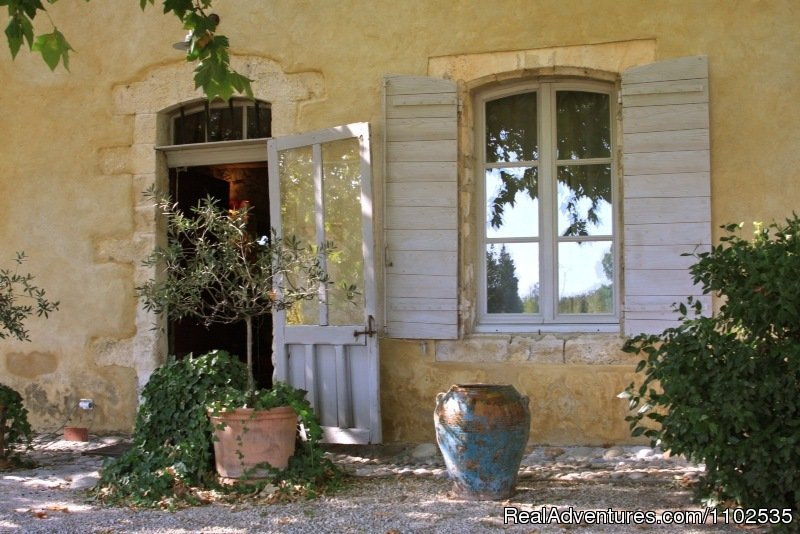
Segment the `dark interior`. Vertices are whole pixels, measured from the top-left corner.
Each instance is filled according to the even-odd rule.
[[[242,207],[242,202],[250,202],[252,219],[252,231],[256,236],[269,235],[270,230],[267,162],[257,162],[170,169],[170,194],[184,213],[188,213],[202,199],[209,195],[221,205],[230,209]],[[170,353],[180,358],[190,353],[197,355],[216,349],[225,350],[246,362],[246,332],[244,323],[232,324],[215,324],[207,327],[192,319],[170,322],[168,333]],[[268,315],[254,321],[254,375],[258,387],[270,388],[273,369],[271,358],[272,334],[272,316]]]

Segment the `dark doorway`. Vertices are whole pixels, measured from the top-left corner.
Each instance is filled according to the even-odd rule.
[[[210,195],[222,208],[235,209],[247,205],[251,206],[251,230],[256,236],[269,235],[270,229],[267,162],[200,166],[170,169],[170,196],[187,215],[200,201]],[[168,333],[170,353],[180,358],[190,353],[197,355],[216,349],[225,350],[239,357],[242,361],[246,361],[246,333],[244,323],[228,325],[211,325],[207,327],[192,319],[170,322]],[[254,321],[254,373],[257,386],[263,388],[271,388],[273,368],[271,356],[272,340],[272,317],[268,315]]]

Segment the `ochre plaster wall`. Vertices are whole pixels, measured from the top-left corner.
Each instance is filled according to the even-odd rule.
[[[532,419],[530,440],[535,443],[566,444],[580,443],[602,445],[631,441],[620,400],[615,397],[634,379],[632,366],[573,363],[574,359],[564,357],[564,352],[551,363],[536,363],[519,358],[501,359],[492,356],[504,353],[502,345],[513,344],[514,340],[506,336],[485,339],[481,346],[474,346],[470,351],[480,359],[482,348],[490,361],[437,361],[437,343],[385,340],[381,344],[381,402],[384,437],[385,441],[434,441],[433,413],[436,393],[448,390],[452,384],[487,383],[511,384],[520,392],[529,397]]]
[[[519,0],[440,2],[425,1],[217,0],[223,31],[231,38],[236,64],[254,74],[258,97],[273,101],[275,136],[356,121],[372,124],[376,207],[381,205],[382,118],[381,81],[385,74],[437,75],[457,78],[463,98],[481,77],[525,74],[525,69],[591,67],[612,74],[624,66],[688,55],[708,55],[710,67],[713,226],[734,221],[768,220],[789,215],[800,203],[800,189],[795,187],[800,171],[800,110],[795,97],[800,80],[796,62],[800,54],[800,4],[792,0],[750,1]],[[170,45],[183,37],[178,23],[152,7],[142,12],[136,0],[93,1],[88,4],[62,1],[47,8],[72,45],[71,72],[50,72],[37,57],[23,51],[13,63],[7,52],[0,52],[0,230],[0,265],[7,266],[16,250],[25,250],[31,259],[24,265],[62,306],[49,320],[30,320],[32,343],[0,340],[0,380],[23,392],[37,428],[52,428],[63,422],[81,396],[97,401],[93,430],[131,429],[139,390],[150,371],[163,359],[163,340],[149,329],[154,319],[137,307],[133,287],[149,274],[138,262],[157,240],[152,211],[140,201],[143,188],[164,179],[165,167],[152,146],[166,141],[164,110],[196,97],[190,71]],[[532,398],[534,441],[555,443],[604,443],[628,440],[622,403],[613,396],[631,380],[634,360],[619,352],[619,336],[470,336],[472,283],[465,254],[471,246],[469,160],[464,156],[461,169],[462,253],[461,292],[465,339],[447,343],[382,340],[382,409],[386,440],[432,439],[433,396],[458,381],[507,381]],[[469,146],[469,108],[463,109],[462,152]],[[49,32],[47,17],[37,18],[37,29]],[[380,236],[379,208],[375,228]]]

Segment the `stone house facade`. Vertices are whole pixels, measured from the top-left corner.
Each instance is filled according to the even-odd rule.
[[[721,224],[788,217],[800,199],[796,186],[800,109],[795,103],[800,12],[793,2],[639,2],[597,1],[399,2],[238,0],[215,6],[232,46],[234,67],[251,78],[256,102],[207,103],[193,86],[191,68],[170,45],[182,37],[174,21],[136,3],[54,4],[49,10],[75,49],[70,72],[49,72],[35,56],[0,57],[0,125],[7,136],[0,155],[0,242],[8,262],[16,250],[26,250],[38,281],[62,306],[48,321],[31,321],[32,343],[3,342],[0,346],[0,379],[23,393],[35,424],[44,430],[64,423],[80,397],[96,401],[92,431],[131,430],[141,387],[170,351],[211,349],[219,338],[169,325],[161,332],[137,300],[134,287],[155,274],[140,263],[163,237],[153,209],[140,193],[154,184],[188,196],[222,185],[221,199],[232,203],[257,197],[262,220],[316,236],[300,215],[315,212],[314,165],[321,169],[320,183],[346,177],[352,197],[323,215],[325,232],[337,227],[365,292],[357,313],[336,315],[323,325],[312,310],[303,317],[279,317],[262,328],[264,370],[309,389],[333,440],[431,441],[434,396],[454,383],[509,382],[531,399],[533,440],[539,443],[629,443],[624,402],[615,397],[633,378],[637,359],[620,351],[626,335],[659,331],[676,320],[670,304],[698,292],[685,272],[691,260],[680,254],[709,248]]]

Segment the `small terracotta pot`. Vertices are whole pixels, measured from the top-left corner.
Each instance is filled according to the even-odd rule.
[[[255,410],[243,408],[225,412],[215,416],[209,413],[209,417],[215,429],[214,453],[217,471],[220,476],[227,479],[239,479],[249,475],[249,478],[263,478],[267,474],[263,470],[250,473],[245,471],[251,470],[257,465],[265,462],[278,469],[287,468],[289,458],[294,454],[297,428],[297,413],[290,407],[280,407],[267,410]],[[224,423],[224,429],[216,428],[220,423]]]
[[[89,441],[88,434],[88,428],[82,427],[64,427],[64,439],[67,441],[72,441],[85,442]]]

